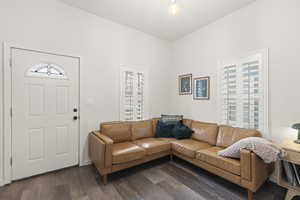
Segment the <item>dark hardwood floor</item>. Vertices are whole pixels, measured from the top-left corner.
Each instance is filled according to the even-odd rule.
[[[97,172],[93,166],[80,167],[74,167],[38,176],[15,182],[10,185],[0,188],[0,199],[3,200],[103,200],[174,200],[238,200],[247,199],[246,190],[190,164],[177,158],[172,163],[167,157],[110,175],[108,179],[109,183],[107,185],[103,185]],[[254,199],[261,200],[280,200],[284,199],[286,190],[268,181],[254,196]]]

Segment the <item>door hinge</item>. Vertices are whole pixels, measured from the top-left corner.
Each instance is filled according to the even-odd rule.
[[[12,118],[13,115],[12,108],[10,108],[10,115]]]
[[[11,156],[10,161],[10,165],[11,167],[13,163],[12,158]]]

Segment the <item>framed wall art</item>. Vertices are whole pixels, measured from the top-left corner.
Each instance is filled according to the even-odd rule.
[[[180,75],[178,79],[179,83],[179,95],[191,95],[192,93],[192,74],[187,74],[183,75]]]
[[[210,98],[210,77],[201,77],[197,78],[194,78],[193,81],[193,96],[194,100],[209,100]]]

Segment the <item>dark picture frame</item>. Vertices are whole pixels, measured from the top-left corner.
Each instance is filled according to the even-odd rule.
[[[200,77],[196,78],[193,79],[193,99],[196,100],[210,100],[210,77],[208,76],[204,77]]]
[[[179,85],[179,95],[191,95],[192,93],[192,74],[186,74],[182,75],[179,75],[178,81]]]

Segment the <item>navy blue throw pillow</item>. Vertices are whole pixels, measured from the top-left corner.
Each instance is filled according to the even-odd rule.
[[[188,127],[186,126],[182,123],[177,123],[179,124],[176,124],[174,128],[172,130],[172,136],[176,138],[177,139],[185,139],[190,138],[192,134],[194,131]]]
[[[173,128],[176,126],[177,122],[165,122],[165,123],[159,120],[158,122],[157,120],[156,131],[156,137],[164,137],[168,138],[173,137],[172,132]]]

